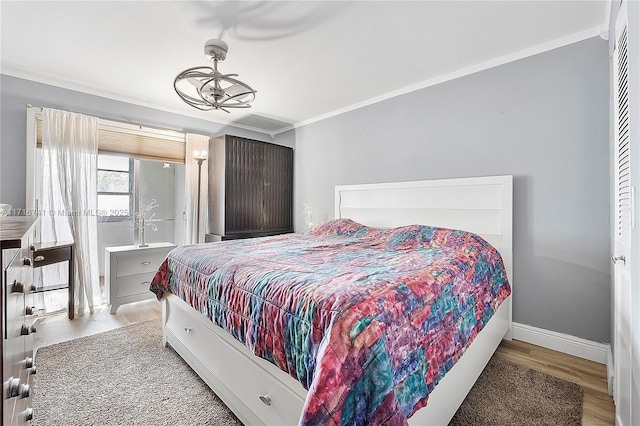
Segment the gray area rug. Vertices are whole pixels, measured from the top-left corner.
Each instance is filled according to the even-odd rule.
[[[582,417],[583,388],[579,385],[510,362],[500,358],[493,357],[489,362],[453,418],[449,426],[464,426],[530,425],[537,426],[559,425],[566,426],[581,425]]]
[[[77,426],[84,425],[242,425],[225,405],[172,349],[162,347],[161,321],[155,320],[42,348],[37,351],[36,358],[38,372],[35,378],[33,404],[35,414],[32,426],[51,425]],[[580,386],[497,358],[493,358],[449,425],[580,425],[581,420],[583,391]]]
[[[242,425],[232,413],[172,348],[162,347],[161,320],[153,320],[98,334],[38,349],[35,358],[38,370],[35,376],[33,406],[35,414],[32,426],[49,425],[73,426],[142,425]]]

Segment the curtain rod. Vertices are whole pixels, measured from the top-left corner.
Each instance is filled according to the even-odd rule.
[[[186,140],[186,136],[189,132],[185,130],[178,130],[158,127],[152,126],[145,126],[135,123],[131,121],[123,121],[107,119],[100,117],[97,119],[107,122],[117,123],[130,125],[139,127],[139,130],[143,130],[145,128],[152,129],[160,131],[165,131],[181,133],[185,136],[185,142]],[[42,112],[44,108],[35,106],[29,103],[25,105],[27,109],[34,109]],[[215,136],[209,136],[209,140],[213,140]],[[207,134],[203,136],[208,136]]]
[[[164,131],[173,131],[183,133],[187,133],[181,130],[175,130],[164,128],[149,126],[143,126],[139,124],[134,123],[130,120],[126,121],[122,120],[116,120],[108,119],[101,117],[97,117],[98,119],[106,122],[110,122],[129,125],[133,126],[137,126],[141,129],[144,127]],[[27,102],[26,107],[28,109],[32,109],[32,108],[41,112],[44,110],[44,107],[38,107],[31,104]],[[89,115],[85,113],[78,113],[74,111],[67,111],[79,114]],[[66,111],[68,110],[63,110]]]
[[[136,126],[140,130],[148,129],[152,130],[156,130],[162,132],[172,132],[179,133],[185,136],[185,140],[188,132],[184,130],[178,130],[160,127],[146,125],[142,125],[137,123],[132,122],[131,120],[127,121],[108,119],[101,117],[96,117],[106,125],[110,123],[119,124],[123,124],[131,126]],[[38,107],[28,103],[25,105],[27,109],[34,109],[40,112],[43,112],[44,107]],[[78,114],[84,114],[83,112]]]

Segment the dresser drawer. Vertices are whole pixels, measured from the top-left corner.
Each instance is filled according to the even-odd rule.
[[[150,299],[156,296],[149,290],[150,283],[155,273],[151,272],[152,273],[145,273],[116,277],[117,284],[115,297],[120,298],[133,295],[148,294]]]
[[[6,269],[6,282],[8,286],[7,292],[12,293],[25,293],[30,292],[33,281],[33,269],[31,266],[30,252],[26,249],[22,249],[18,251],[9,264]]]
[[[5,329],[5,338],[10,339],[19,337],[25,313],[25,296],[30,291],[33,280],[33,271],[29,264],[24,262],[25,257],[29,252],[23,249],[16,253],[13,259],[7,267],[5,271],[5,295],[6,299],[3,305]],[[5,352],[11,352],[15,349],[7,342],[5,348]],[[25,347],[22,347],[19,352],[23,351]]]
[[[34,251],[34,256],[33,265],[35,268],[57,263],[70,260],[71,259],[72,247],[68,246],[64,247],[52,247]]]
[[[123,276],[148,272],[156,272],[168,253],[168,250],[140,250],[135,252],[123,253],[119,253],[115,255],[116,269],[116,276]]]

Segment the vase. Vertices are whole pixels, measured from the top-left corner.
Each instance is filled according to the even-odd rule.
[[[143,219],[142,217],[141,223],[139,227],[139,242],[138,247],[148,247],[148,244],[146,244],[145,235],[145,230],[146,226],[144,217]]]

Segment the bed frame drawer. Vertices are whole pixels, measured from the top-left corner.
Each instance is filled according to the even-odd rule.
[[[216,374],[220,374],[220,350],[221,346],[218,338],[212,335],[203,320],[208,320],[202,314],[202,318],[198,318],[192,313],[182,309],[176,308],[167,312],[166,322],[165,326],[171,330],[178,339],[187,347],[191,350],[197,351],[196,353],[209,355],[205,361],[210,369]]]
[[[163,301],[163,333],[165,344],[169,343],[240,419],[244,424],[259,425],[294,425],[298,423],[306,395],[306,391],[299,382],[267,361],[256,357],[244,346],[221,328],[209,320],[175,295],[165,295]],[[247,360],[253,359],[254,365]],[[166,302],[169,297],[171,303]]]
[[[268,425],[296,425],[299,421],[301,410],[304,404],[304,399],[279,382],[273,380],[273,376],[267,373],[260,363],[253,364],[241,359],[246,356],[227,344],[221,352],[222,357],[221,362],[223,366],[220,376],[232,392],[238,396],[248,407],[252,411]]]

